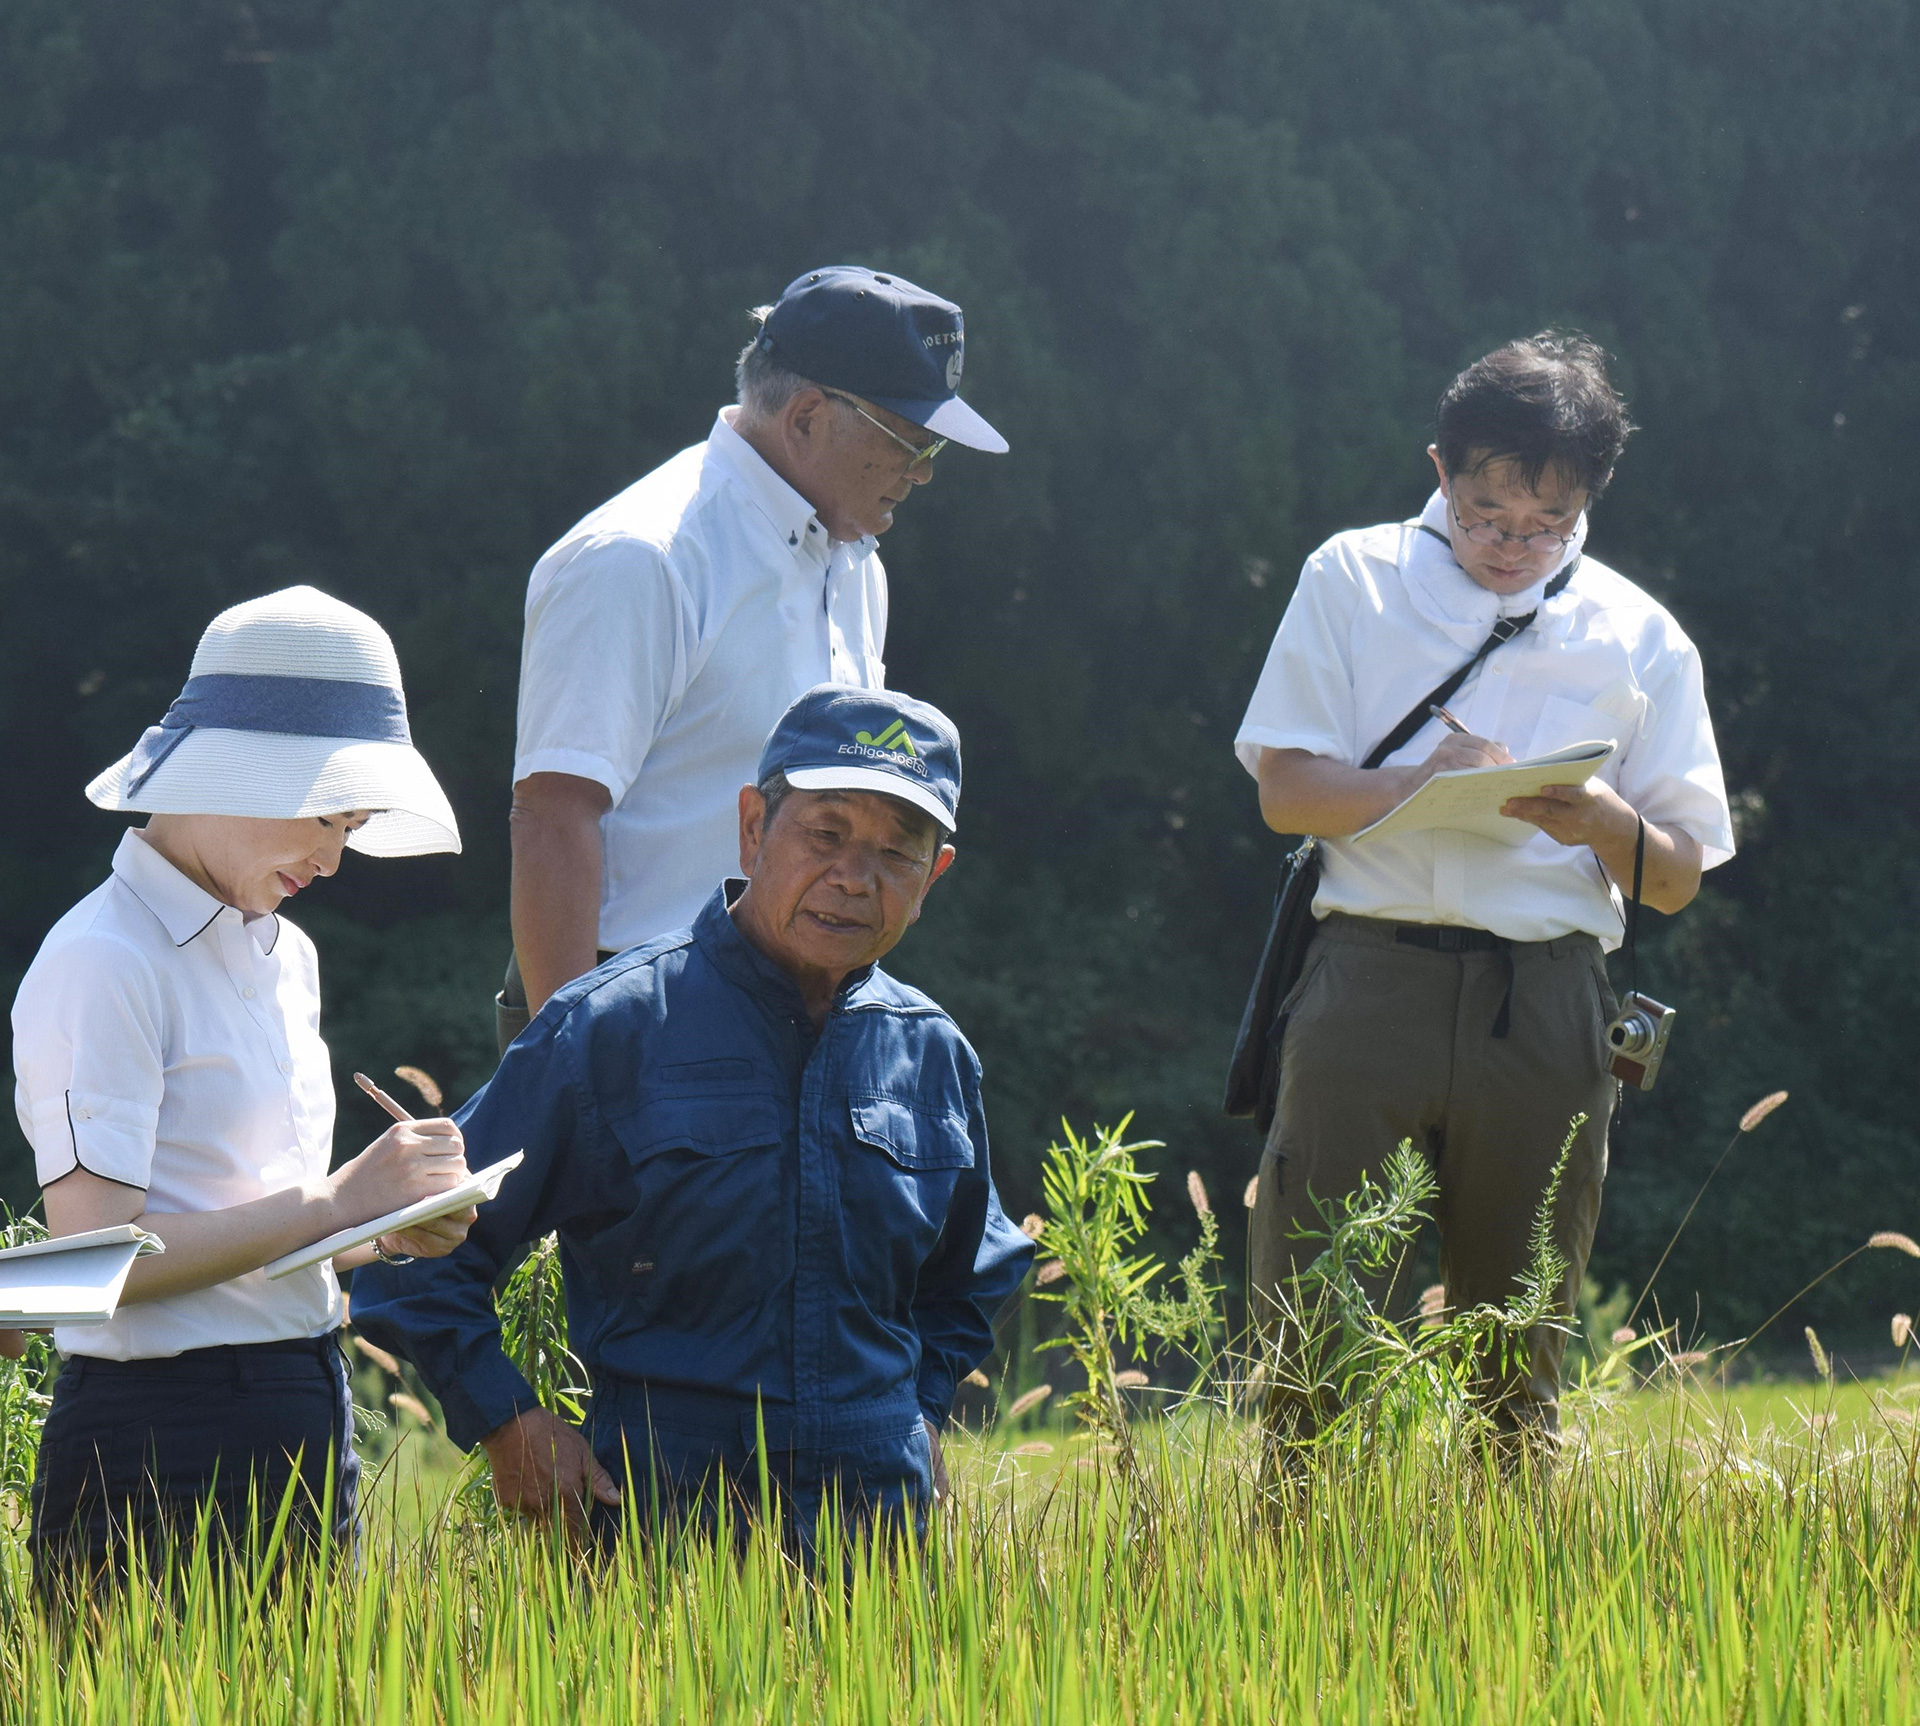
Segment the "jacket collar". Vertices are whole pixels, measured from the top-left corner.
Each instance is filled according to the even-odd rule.
[[[164,857],[138,829],[125,831],[113,857],[113,873],[160,922],[176,947],[184,947],[227,911],[242,922],[262,953],[271,953],[278,937],[278,919],[270,914],[246,920],[239,911],[210,895]]]
[[[794,979],[743,936],[729,910],[748,886],[745,878],[728,877],[707,902],[692,925],[696,942],[718,971],[731,982],[762,999],[804,1016],[805,1002]],[[876,967],[869,965],[848,974],[836,994],[835,1006],[844,1005],[854,998],[872,976]]]

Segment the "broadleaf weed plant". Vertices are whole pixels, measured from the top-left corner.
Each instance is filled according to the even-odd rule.
[[[1528,1263],[1509,1302],[1461,1309],[1435,1308],[1409,1326],[1377,1308],[1370,1287],[1399,1264],[1429,1216],[1439,1186],[1431,1164],[1405,1139],[1387,1159],[1378,1182],[1368,1178],[1345,1199],[1320,1205],[1321,1227],[1302,1230],[1301,1239],[1325,1241],[1316,1255],[1267,1296],[1273,1303],[1253,1380],[1265,1384],[1273,1462],[1286,1474],[1311,1451],[1357,1455],[1373,1451],[1382,1438],[1428,1430],[1443,1438],[1486,1433],[1487,1419],[1474,1392],[1486,1379],[1509,1370],[1534,1327],[1573,1328],[1559,1304],[1568,1264],[1555,1245],[1553,1225],[1565,1168],[1584,1116],[1573,1118],[1530,1231]]]
[[[580,1427],[586,1422],[590,1392],[587,1369],[571,1349],[558,1235],[550,1234],[533,1244],[495,1296],[503,1350],[527,1380],[542,1408]],[[491,1522],[497,1515],[483,1451],[476,1448],[463,1474],[457,1500],[467,1515]]]
[[[1118,1355],[1145,1360],[1152,1345],[1184,1347],[1200,1364],[1192,1393],[1201,1392],[1221,1358],[1216,1344],[1224,1326],[1218,1310],[1218,1223],[1196,1176],[1189,1183],[1201,1229],[1199,1243],[1180,1261],[1176,1293],[1162,1292],[1163,1262],[1134,1250],[1145,1233],[1150,1204],[1144,1191],[1156,1176],[1136,1165],[1139,1153],[1162,1148],[1161,1140],[1127,1141],[1133,1114],[1083,1137],[1062,1121],[1064,1142],[1049,1146],[1041,1177],[1046,1214],[1036,1238],[1046,1262],[1034,1298],[1063,1307],[1067,1331],[1037,1345],[1039,1350],[1066,1349],[1084,1374],[1085,1384],[1066,1399],[1090,1434],[1110,1446],[1122,1471],[1137,1478],[1139,1463],[1123,1391],[1141,1377],[1120,1367]]]

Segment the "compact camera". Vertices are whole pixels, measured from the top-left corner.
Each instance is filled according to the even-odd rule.
[[[1637,992],[1631,992],[1622,1000],[1619,1013],[1606,1028],[1606,1039],[1614,1054],[1610,1069],[1615,1078],[1645,1091],[1652,1090],[1672,1032],[1677,1011]]]

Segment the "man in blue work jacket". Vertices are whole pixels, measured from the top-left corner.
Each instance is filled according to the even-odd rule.
[[[961,774],[958,733],[938,709],[899,694],[824,684],[801,696],[778,722],[739,801],[742,881],[725,882],[690,927],[633,948],[557,991],[457,1118],[476,1169],[524,1148],[525,1160],[452,1256],[361,1272],[352,1295],[355,1326],[415,1362],[441,1401],[454,1442],[485,1447],[503,1508],[610,1532],[629,1482],[642,1525],[713,1516],[722,1496],[758,1502],[758,1442],[803,1549],[825,1499],[867,1516],[920,1515],[945,1487],[938,1437],[959,1381],[991,1351],[993,1314],[1024,1276],[1033,1248],[1004,1215],[991,1181],[977,1057],[937,1004],[878,969],[950,862]],[[592,1374],[591,1441],[545,1410],[504,1352],[490,1287],[524,1244],[558,1232],[574,1350]]]

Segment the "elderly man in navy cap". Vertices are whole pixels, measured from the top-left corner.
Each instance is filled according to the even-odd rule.
[[[766,742],[755,783],[736,790],[737,841],[742,874],[714,891],[691,926],[628,951],[556,991],[458,1120],[475,1168],[524,1148],[525,1160],[451,1257],[361,1272],[352,1296],[357,1327],[420,1366],[459,1445],[484,1445],[504,1508],[613,1532],[626,1488],[642,1528],[715,1517],[722,1499],[758,1505],[761,1456],[803,1552],[826,1501],[859,1515],[919,1518],[945,1485],[938,1438],[959,1383],[992,1349],[992,1315],[1023,1278],[1033,1248],[1004,1215],[991,1179],[977,1057],[937,1004],[878,969],[950,862],[960,780],[959,737],[940,711],[902,695],[823,684],[791,706]],[[490,1288],[524,1243],[558,1231],[573,1347],[592,1379],[590,1440],[544,1409],[504,1350]]]
[[[685,450],[579,522],[536,565],[528,587],[514,772],[512,917],[515,957],[498,1004],[502,1048],[553,990],[614,952],[689,922],[730,862],[734,797],[771,725],[794,697],[822,681],[881,689],[889,597],[875,541],[949,441],[1003,453],[1007,442],[956,395],[965,359],[961,308],[897,277],[850,266],[809,271],[787,288],[737,362],[738,404],[721,411],[706,442]]]

